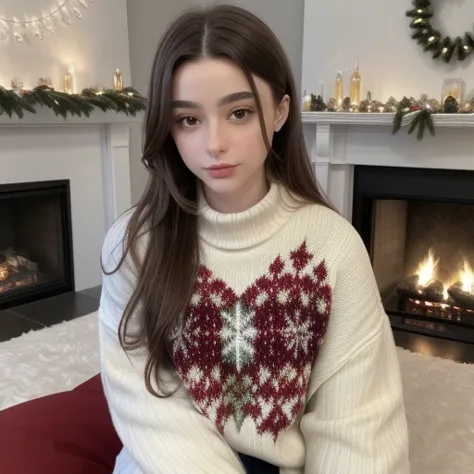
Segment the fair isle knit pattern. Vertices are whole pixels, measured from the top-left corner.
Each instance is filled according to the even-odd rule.
[[[239,432],[247,416],[251,418],[259,435],[269,433],[274,440],[302,414],[312,365],[323,340],[331,308],[331,289],[327,281],[327,269],[324,262],[317,262],[304,243],[284,258],[278,256],[269,266],[268,272],[261,276],[239,296],[224,280],[217,277],[206,267],[201,267],[192,300],[174,342],[174,361],[178,372],[198,409],[216,424],[221,433],[232,417]]]
[[[155,390],[170,393],[170,397],[158,397],[148,391],[145,378],[149,353],[147,345],[125,353],[118,338],[120,322],[137,282],[138,268],[128,254],[119,270],[112,273],[123,256],[122,245],[131,212],[119,218],[107,235],[102,254],[104,270],[99,322],[102,380],[112,420],[124,447],[116,474],[247,474],[236,452],[257,458],[279,467],[279,474],[409,474],[408,441],[399,368],[390,323],[384,311],[368,254],[359,235],[345,219],[322,205],[297,203],[283,186],[273,183],[266,197],[244,212],[225,214],[212,209],[201,192],[199,202],[199,224],[200,264],[192,295],[183,314],[178,314],[169,347],[175,367],[159,370],[160,387],[153,374],[150,381]],[[132,316],[128,334],[139,334],[143,314],[139,306]],[[138,259],[144,259],[150,233],[144,233],[137,244]]]

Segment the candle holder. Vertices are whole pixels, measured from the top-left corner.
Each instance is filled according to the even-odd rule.
[[[441,102],[444,103],[448,97],[452,97],[456,100],[459,105],[464,102],[465,87],[465,83],[462,79],[458,78],[448,78],[443,83]]]
[[[114,74],[114,91],[118,92],[122,92],[124,85],[123,76],[120,70],[120,69],[117,68]]]

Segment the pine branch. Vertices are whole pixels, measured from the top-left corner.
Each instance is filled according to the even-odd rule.
[[[424,132],[426,126],[427,118],[426,116],[428,111],[424,110],[420,112],[418,123],[419,121],[418,128],[417,138],[420,142],[423,138]]]
[[[420,118],[422,114],[422,112],[421,111],[417,111],[416,113],[415,111],[413,118],[411,119],[411,123],[408,132],[408,134],[412,134],[415,129],[419,123],[420,122]]]
[[[426,120],[426,124],[431,135],[433,136],[435,135],[435,131],[433,119],[432,113],[430,113],[428,112]]]
[[[107,97],[101,92],[99,93],[92,89],[85,89],[82,93],[83,96],[87,98],[87,99],[93,106],[98,108],[104,112],[106,112],[109,110],[113,110],[117,111],[115,102],[111,100]]]
[[[404,97],[397,107],[397,110],[394,117],[392,133],[395,134],[403,127],[408,126],[408,134],[412,134],[417,129],[417,139],[422,141],[426,127],[430,131],[431,135],[435,134],[434,124],[431,111],[423,105]]]
[[[393,125],[392,133],[393,135],[397,134],[400,129],[402,124],[403,113],[399,108],[395,114]]]
[[[10,118],[15,114],[20,118],[24,118],[24,110],[35,114],[37,105],[51,109],[58,116],[62,116],[65,120],[68,115],[89,117],[96,108],[105,112],[110,110],[134,116],[139,112],[146,110],[147,103],[146,98],[142,96],[134,89],[130,87],[120,91],[108,90],[104,92],[91,89],[85,89],[79,94],[68,94],[54,90],[46,85],[41,85],[30,91],[24,91],[20,93],[0,87],[0,115],[5,112]]]
[[[24,117],[24,111],[27,111],[31,113],[36,113],[35,109],[22,97],[18,95],[13,91],[5,89],[4,87],[0,86],[0,115],[5,113],[11,118],[14,112],[20,119]]]

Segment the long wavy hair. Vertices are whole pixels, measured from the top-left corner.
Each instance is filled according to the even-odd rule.
[[[232,61],[243,71],[256,98],[262,134],[268,149],[266,168],[269,178],[281,184],[303,203],[327,204],[319,190],[312,170],[304,140],[300,111],[300,102],[289,62],[279,41],[266,24],[246,10],[233,6],[215,6],[187,11],[174,21],[162,38],[155,57],[151,77],[142,162],[150,173],[148,185],[129,222],[123,244],[124,251],[116,272],[129,253],[137,269],[137,284],[125,310],[119,328],[119,340],[125,352],[146,346],[148,357],[144,375],[148,391],[158,397],[167,397],[160,376],[161,369],[173,368],[172,353],[172,336],[191,298],[200,262],[197,203],[198,191],[197,179],[185,165],[170,134],[172,123],[171,105],[173,75],[183,63],[209,58],[225,58]],[[276,105],[288,94],[290,98],[290,111],[286,123],[274,136],[273,143],[268,143],[262,109],[253,75],[263,79],[271,86]],[[128,331],[133,314],[139,310],[140,329],[132,335]],[[143,233],[147,233],[145,254],[139,257],[138,246]]]

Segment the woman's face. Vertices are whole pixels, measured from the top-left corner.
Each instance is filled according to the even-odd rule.
[[[172,96],[172,136],[185,164],[203,183],[206,197],[210,205],[217,209],[227,203],[224,207],[231,207],[231,212],[236,212],[237,203],[252,200],[259,201],[266,193],[265,163],[268,153],[261,130],[255,98],[248,82],[242,70],[230,61],[221,59],[205,59],[198,62],[185,63],[178,69],[174,78]],[[258,77],[254,77],[262,107],[268,141],[272,144],[273,134],[280,130],[288,116],[289,106],[289,99],[287,95],[279,105],[275,103],[270,86]]]

